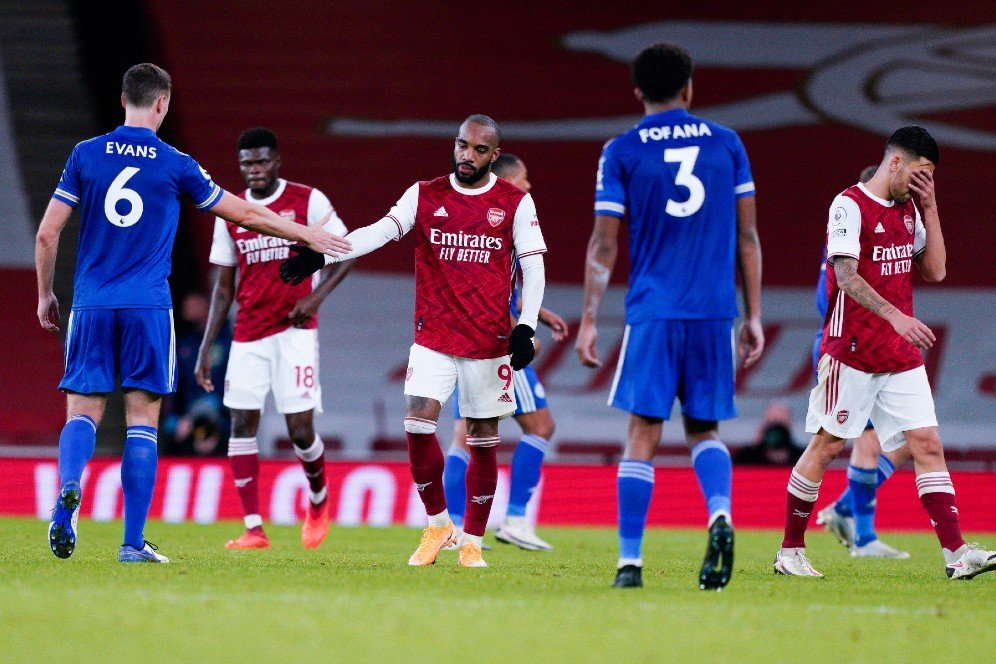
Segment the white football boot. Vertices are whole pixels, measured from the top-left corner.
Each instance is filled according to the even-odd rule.
[[[804,548],[791,548],[789,549],[779,549],[774,561],[774,573],[778,574],[795,576],[822,577],[822,574],[815,570],[806,556]]]
[[[850,552],[851,556],[857,558],[861,557],[891,559],[907,559],[911,557],[908,552],[899,550],[885,543],[878,539],[876,539],[862,546],[852,546]]]
[[[855,536],[854,521],[852,517],[845,517],[840,515],[835,509],[835,503],[832,503],[817,513],[817,524],[824,526],[827,532],[837,538],[840,543],[849,548],[853,548],[855,543]]]
[[[947,576],[952,580],[961,579],[967,580],[986,572],[996,570],[996,551],[986,551],[976,544],[968,544],[960,557],[955,561],[946,565]]]
[[[538,551],[552,551],[554,547],[537,536],[533,526],[526,517],[506,517],[503,521],[500,529],[495,532],[495,539],[501,542],[515,545],[525,550]]]

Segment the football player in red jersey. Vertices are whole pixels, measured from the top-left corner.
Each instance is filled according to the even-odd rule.
[[[774,561],[775,573],[803,576],[821,576],[806,558],[804,534],[826,469],[848,439],[860,435],[870,417],[886,453],[907,447],[914,462],[918,494],[939,539],[949,579],[968,579],[996,568],[996,552],[965,543],[961,534],[954,487],[946,467],[930,389],[920,349],[929,349],[936,339],[931,330],[913,315],[912,268],[914,264],[926,281],[940,282],[946,275],[946,254],[937,207],[933,174],[940,158],[936,141],[920,126],[908,126],[895,131],[886,144],[885,155],[875,175],[865,184],[856,184],[838,195],[830,207],[827,244],[827,276],[828,300],[817,385],[811,395],[806,430],[815,434],[789,478],[784,539]]]
[[[313,411],[321,411],[316,313],[324,300],[349,272],[355,261],[341,262],[330,268],[320,283],[314,278],[290,287],[279,279],[279,263],[288,256],[290,242],[268,239],[217,218],[209,261],[218,266],[208,321],[195,370],[198,383],[208,392],[213,391],[209,354],[234,298],[239,306],[225,381],[224,405],[232,411],[232,433],[227,450],[244,513],[245,533],[225,545],[230,549],[269,548],[269,541],[262,527],[258,494],[259,450],[256,435],[266,393],[272,390],[277,410],[285,416],[288,432],[309,484],[309,504],[302,529],[302,544],[307,548],[317,548],[328,534],[329,520],[323,442],[314,432]],[[268,128],[251,128],[242,133],[238,142],[238,164],[247,188],[241,197],[267,207],[287,220],[311,227],[330,215],[324,227],[344,236],[347,230],[326,196],[316,189],[279,178],[280,156],[277,138]]]
[[[498,124],[486,115],[471,115],[461,125],[454,145],[452,174],[412,185],[384,218],[347,236],[354,248],[345,258],[362,256],[414,230],[416,275],[414,333],[405,385],[408,412],[405,421],[412,475],[430,521],[408,563],[414,566],[432,565],[440,549],[455,540],[455,528],[447,510],[443,481],[444,457],[435,434],[441,405],[451,397],[459,377],[459,411],[467,418],[467,442],[470,452],[464,532],[459,548],[459,563],[466,567],[486,567],[480,550],[497,483],[498,420],[516,411],[512,372],[524,368],[534,357],[533,339],[545,285],[543,254],[546,248],[531,195],[492,173],[491,168],[500,153]],[[321,256],[307,249],[282,264],[281,277],[293,284],[325,264]],[[510,326],[509,307],[516,261],[522,273],[522,309],[516,327]]]

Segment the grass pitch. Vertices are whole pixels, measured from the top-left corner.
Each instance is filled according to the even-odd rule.
[[[481,571],[460,569],[453,553],[443,553],[434,567],[413,570],[405,565],[419,534],[406,528],[334,528],[320,550],[303,551],[296,528],[267,527],[273,547],[266,551],[225,551],[221,545],[241,530],[237,522],[209,526],[149,524],[147,534],[173,562],[168,565],[122,565],[115,562],[121,524],[81,522],[81,539],[71,560],[58,560],[48,551],[45,523],[26,519],[0,519],[0,661],[43,661],[447,661],[781,661],[991,661],[995,650],[996,572],[965,583],[946,580],[934,536],[889,534],[886,540],[913,553],[909,561],[855,560],[816,527],[809,538],[809,554],[826,579],[796,579],[772,575],[771,562],[780,537],[772,531],[739,531],[734,581],[721,593],[698,591],[695,580],[706,540],[704,531],[658,530],[647,533],[643,590],[611,590],[616,552],[612,529],[541,529],[556,550],[553,554],[533,553],[502,545],[484,555],[491,567]],[[978,538],[996,545],[993,535]]]

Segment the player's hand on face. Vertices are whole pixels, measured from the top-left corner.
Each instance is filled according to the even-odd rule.
[[[293,245],[288,248],[294,255],[282,262],[279,268],[280,277],[286,284],[297,285],[317,271],[325,265],[325,260],[323,254],[306,247],[298,245]]]
[[[925,170],[917,170],[912,172],[909,186],[916,199],[916,203],[923,209],[933,208],[936,204],[934,181],[932,171]]]
[[[551,330],[553,340],[557,342],[565,341],[569,334],[569,327],[565,320],[557,314],[544,308],[541,312],[542,316],[542,322],[548,326]]]
[[[759,360],[763,352],[765,345],[765,341],[763,327],[759,319],[755,318],[751,318],[744,323],[740,330],[739,349],[740,356],[742,360],[742,366],[746,368],[751,366]]]
[[[325,231],[323,227],[329,220],[332,214],[331,209],[319,222],[313,226],[307,227],[306,233],[308,237],[307,246],[314,251],[332,256],[339,256],[346,253],[352,249],[351,243],[343,237]]]
[[[897,333],[906,340],[921,348],[927,349],[931,348],[936,339],[930,328],[916,318],[905,315],[896,310],[889,321]]]
[[[47,331],[54,332],[59,332],[58,324],[60,320],[59,306],[57,298],[52,292],[47,295],[39,297],[37,312],[38,318],[42,328]]]
[[[199,353],[194,371],[196,383],[206,392],[210,393],[214,391],[214,387],[211,378],[211,369],[210,350]]]
[[[598,357],[596,346],[597,338],[597,329],[594,323],[588,323],[582,322],[578,330],[578,334],[575,346],[575,349],[581,363],[585,366],[593,368],[602,366],[602,362]]]
[[[301,298],[295,304],[288,316],[294,326],[298,327],[306,323],[316,314],[320,304],[313,296],[309,295]]]

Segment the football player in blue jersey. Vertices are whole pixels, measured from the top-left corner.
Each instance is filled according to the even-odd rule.
[[[895,472],[896,462],[901,463],[909,458],[908,447],[883,455],[878,438],[869,420],[863,434],[853,440],[848,471],[848,485],[837,499],[818,513],[816,523],[821,524],[845,546],[849,549],[852,557],[862,557],[904,559],[911,557],[909,553],[895,548],[879,540],[874,525],[877,489]],[[824,319],[829,305],[826,284],[826,247],[824,246],[822,262],[815,295],[816,308]],[[823,333],[822,325],[815,337],[813,348],[813,367],[818,364]],[[858,182],[867,183],[877,170],[877,165],[870,165],[861,172]]]
[[[734,547],[731,511],[732,465],[727,447],[719,440],[718,421],[734,418],[734,321],[737,317],[736,275],[743,285],[745,316],[739,335],[740,357],[746,367],[758,360],[765,346],[761,322],[761,250],[756,228],[755,189],[746,152],[738,135],[731,129],[689,114],[692,97],[692,61],[687,51],[672,44],[657,44],[642,51],[631,64],[636,97],[644,106],[645,116],[635,128],[607,142],[600,158],[596,184],[595,221],[587,252],[583,313],[575,349],[584,366],[598,367],[596,317],[616,260],[620,222],[625,219],[629,230],[630,275],[626,303],[626,328],[608,403],[630,414],[628,440],[618,472],[619,559],[615,587],[642,587],[642,539],[654,482],[653,459],[661,436],[662,422],[670,417],[675,398],[679,399],[693,466],[707,505],[709,533],[707,552],[697,580],[701,589],[722,589],[731,578]]]
[[[83,471],[94,451],[97,429],[104,412],[107,394],[120,385],[125,394],[127,432],[121,464],[121,482],[124,498],[124,536],[118,559],[122,562],[169,562],[144,538],[144,528],[153,492],[157,467],[157,428],[162,397],[176,388],[175,336],[168,279],[171,268],[170,255],[178,224],[180,196],[234,223],[333,255],[347,251],[350,243],[316,225],[311,227],[290,222],[270,211],[220,189],[194,159],[163,142],[155,135],[169,109],[171,86],[169,74],[151,63],[135,65],[124,74],[121,99],[125,112],[125,123],[110,133],[79,143],[72,151],[35,238],[39,298],[37,313],[42,328],[58,333],[61,318],[53,284],[59,238],[74,208],[80,207],[81,216],[72,310],[66,323],[65,374],[59,386],[67,395],[67,420],[59,439],[60,488],[49,529],[49,546],[58,558],[68,558],[75,550]]]
[[[494,535],[498,541],[532,551],[552,551],[554,547],[537,535],[534,527],[526,515],[527,506],[540,480],[543,460],[550,448],[550,441],[556,425],[549,409],[545,390],[533,366],[529,366],[513,373],[513,384],[517,407],[513,416],[523,432],[511,459],[508,504],[505,517]],[[466,497],[466,473],[470,457],[466,441],[466,420],[461,417],[458,399],[454,399],[454,428],[452,444],[446,458],[444,470],[444,485],[451,518],[457,527],[462,527]],[[505,151],[492,164],[492,172],[527,192],[531,189],[525,164],[521,159]],[[541,307],[538,320],[551,329],[553,340],[559,343],[568,337],[569,329],[567,322],[556,313]],[[519,316],[518,288],[514,287],[510,303],[510,315],[515,325]],[[445,548],[453,550],[459,548],[452,545]]]

